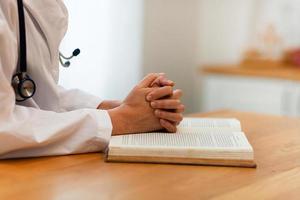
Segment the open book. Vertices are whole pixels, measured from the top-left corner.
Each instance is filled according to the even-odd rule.
[[[179,126],[176,134],[164,133],[158,133],[160,132],[118,136],[113,136],[108,147],[106,161],[119,162],[174,163],[185,164],[214,165],[248,167],[256,167],[254,160],[254,154],[252,146],[249,143],[244,133],[242,132],[240,122],[235,119],[189,118],[185,118]]]

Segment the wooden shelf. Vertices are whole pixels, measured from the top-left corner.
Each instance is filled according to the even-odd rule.
[[[218,74],[223,75],[244,76],[257,77],[272,78],[288,80],[293,80],[300,81],[300,67],[294,67],[286,66],[288,67],[267,68],[256,68],[244,67],[231,65],[223,66],[208,66],[201,69],[201,72],[207,74]]]

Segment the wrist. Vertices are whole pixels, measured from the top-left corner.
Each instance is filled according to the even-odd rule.
[[[123,102],[116,100],[108,101],[104,100],[106,101],[101,102],[97,108],[98,109],[102,110],[106,110],[113,109],[119,107],[122,103]]]
[[[112,131],[112,135],[119,135],[132,133],[133,128],[131,127],[132,123],[132,122],[129,111],[123,106],[119,106],[119,107],[108,110],[112,123],[113,130]]]

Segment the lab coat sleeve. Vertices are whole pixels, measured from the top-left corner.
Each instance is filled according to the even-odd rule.
[[[103,100],[102,99],[98,97],[87,93],[81,90],[77,89],[73,89],[67,90],[60,86],[59,87],[60,105],[61,109],[66,111],[70,111],[78,109],[86,108],[95,109],[101,104]]]
[[[13,73],[16,57],[18,54],[18,49],[16,35],[12,28],[8,23],[0,7],[0,103],[1,107],[0,112],[0,159],[10,158],[46,156],[71,154],[101,151],[105,149],[110,139],[112,130],[112,126],[110,118],[107,112],[94,109],[81,109],[68,112],[59,113],[15,105],[15,95],[10,82]]]

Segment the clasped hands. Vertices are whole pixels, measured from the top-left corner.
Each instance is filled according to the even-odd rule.
[[[182,94],[182,90],[173,90],[174,82],[167,79],[164,75],[165,74],[153,73],[148,75],[136,86],[132,90],[125,99],[123,102],[115,101],[105,101],[100,104],[98,108],[108,110],[109,115],[110,115],[113,127],[113,135],[130,134],[156,131],[164,129],[170,132],[176,132],[177,126],[183,119],[184,106],[180,100]]]

